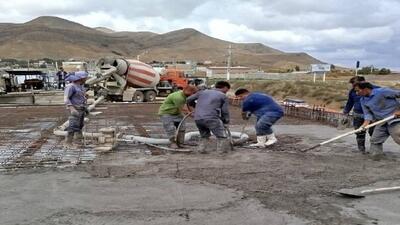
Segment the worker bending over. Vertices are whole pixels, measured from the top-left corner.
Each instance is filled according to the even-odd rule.
[[[257,92],[249,92],[247,89],[241,88],[234,93],[238,98],[243,100],[242,105],[242,115],[243,119],[248,120],[253,113],[257,117],[257,121],[255,126],[257,138],[257,143],[249,146],[253,147],[264,147],[269,146],[275,144],[277,140],[273,131],[271,127],[284,115],[284,112],[280,105],[270,96],[266,94]]]
[[[379,160],[384,156],[383,149],[383,144],[390,135],[396,143],[400,145],[400,104],[399,100],[400,96],[400,91],[387,88],[375,88],[371,83],[365,82],[363,83],[356,83],[354,87],[358,95],[362,96],[360,101],[364,114],[364,118],[365,120],[362,127],[368,126],[371,122],[380,120],[395,115],[395,119],[389,121],[385,123],[376,126],[370,140],[370,150],[374,159]]]
[[[217,151],[224,153],[230,149],[230,143],[227,137],[227,133],[225,127],[229,122],[230,118],[229,111],[229,102],[226,94],[230,88],[230,84],[225,81],[220,81],[215,84],[215,89],[209,89],[198,92],[187,99],[188,106],[195,107],[194,119],[201,137],[198,149],[200,153],[207,153],[206,148],[208,147],[209,139],[212,132],[217,138]]]
[[[348,99],[345,107],[343,111],[344,114],[347,115],[353,110],[353,125],[354,129],[357,129],[361,127],[361,126],[364,122],[364,115],[360,100],[363,97],[357,94],[354,87],[355,84],[361,82],[365,82],[365,78],[361,76],[355,76],[350,79],[349,82],[352,85],[350,91],[349,89]],[[366,131],[364,131],[356,133],[356,140],[358,148],[358,149],[362,154],[366,154],[366,149],[365,145],[366,137]],[[370,136],[372,136],[374,128],[373,127],[367,130]],[[372,86],[375,88],[380,88],[377,86]]]
[[[64,91],[64,101],[66,105],[67,109],[69,113],[69,125],[67,128],[68,133],[65,142],[65,147],[72,147],[74,136],[77,142],[77,144],[81,144],[82,139],[83,141],[82,129],[84,125],[84,118],[87,111],[87,102],[86,91],[83,85],[85,83],[88,73],[84,71],[77,71],[79,72],[72,73],[65,79],[70,82],[66,87]]]
[[[179,148],[176,142],[175,137],[176,130],[183,118],[183,112],[189,113],[185,106],[186,102],[186,98],[196,93],[197,89],[196,87],[189,85],[181,91],[178,91],[168,95],[168,96],[160,107],[158,114],[163,124],[164,129],[167,134],[170,141],[171,142],[170,147],[173,148]],[[184,141],[185,127],[183,123],[180,130],[178,134],[178,140]]]

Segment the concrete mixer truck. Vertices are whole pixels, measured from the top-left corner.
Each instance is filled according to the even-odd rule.
[[[86,84],[90,86],[95,92],[97,94],[105,95],[107,99],[114,101],[118,101],[151,102],[155,100],[156,96],[166,96],[170,93],[176,90],[176,86],[167,81],[160,81],[160,75],[153,68],[153,67],[137,60],[130,60],[118,58],[102,58],[97,63],[97,68],[96,75],[86,81]]]

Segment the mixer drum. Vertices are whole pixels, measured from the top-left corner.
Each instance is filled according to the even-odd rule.
[[[137,88],[150,88],[154,87],[159,83],[160,79],[160,75],[149,65],[144,63],[137,60],[126,60],[129,64],[128,69],[126,75],[127,82],[129,86]]]

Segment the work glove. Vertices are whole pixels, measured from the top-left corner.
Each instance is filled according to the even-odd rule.
[[[251,118],[251,113],[249,112],[242,112],[242,119],[245,120],[249,120],[250,116]]]
[[[85,110],[85,114],[87,117],[90,113],[88,107],[85,107],[84,112]]]
[[[361,126],[360,129],[361,127],[361,131],[360,131],[357,133],[365,132],[369,129],[365,128],[365,126]]]
[[[71,116],[78,117],[79,117],[79,112],[73,107],[71,107],[70,110]]]
[[[229,122],[229,119],[222,119],[223,124],[225,125],[229,124],[230,120]]]

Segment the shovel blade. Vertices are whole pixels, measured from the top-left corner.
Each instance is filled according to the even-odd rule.
[[[341,196],[351,198],[363,198],[366,196],[359,193],[348,191],[336,191],[335,193],[340,195]]]

